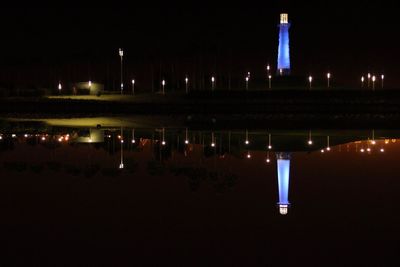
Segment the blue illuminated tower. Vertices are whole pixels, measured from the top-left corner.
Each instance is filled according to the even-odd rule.
[[[277,160],[278,182],[279,196],[279,202],[277,203],[279,208],[279,211],[281,215],[285,215],[288,213],[288,209],[290,205],[288,197],[289,193],[290,168],[290,154],[288,153],[278,153],[276,154]]]
[[[277,70],[277,74],[281,76],[285,76],[290,75],[290,68],[291,70],[290,61],[290,55],[289,36],[289,32],[290,24],[288,18],[288,14],[283,12],[280,16],[279,33],[279,40]]]

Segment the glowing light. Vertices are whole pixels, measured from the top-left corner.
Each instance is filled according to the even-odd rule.
[[[58,90],[61,91],[62,89],[62,85],[60,81],[58,85]]]
[[[367,148],[367,152],[371,152],[371,149],[369,148]]]
[[[288,154],[280,153],[282,154],[277,154],[278,158],[277,162],[278,172],[278,182],[279,196],[279,200],[278,204],[280,208],[280,212],[283,216],[287,214],[287,209],[290,204],[288,198],[289,190],[290,168],[290,159]]]
[[[122,57],[124,56],[124,52],[122,48],[119,48],[119,56]]]
[[[188,83],[189,80],[186,76],[185,81],[185,83]]]
[[[133,78],[132,83],[133,86],[135,84],[135,80]]]
[[[390,140],[386,139],[385,142],[386,145],[389,144]]]
[[[211,147],[215,147],[216,144],[213,142],[212,144],[211,142]]]
[[[246,139],[245,144],[248,145],[249,143],[248,139],[247,141]]]
[[[284,13],[282,15],[281,13],[281,18],[279,28],[279,37],[278,58],[278,62],[277,69],[278,69],[281,76],[285,73],[285,74],[289,74],[291,69],[290,62],[290,45],[289,34],[290,24],[288,18],[288,14]]]
[[[384,80],[385,76],[383,75],[381,75],[381,79]]]
[[[267,71],[269,72],[271,68],[270,67],[269,63],[267,66]]]
[[[89,88],[92,87],[92,82],[90,80],[88,83]]]
[[[16,134],[12,134],[12,138],[16,138]]]
[[[360,151],[362,153],[366,152],[364,151],[366,150],[362,148]]]
[[[331,148],[329,147],[326,148],[327,151],[331,151]]]
[[[250,81],[249,80],[249,77],[246,77],[246,82]]]
[[[25,134],[24,137],[27,138],[28,136],[28,134]]]
[[[372,81],[375,82],[376,80],[376,76],[372,76]]]
[[[135,144],[136,140],[135,142],[135,139],[132,139],[131,143],[132,141],[132,144]]]
[[[311,141],[310,139],[308,142],[308,145],[312,145],[313,143],[312,139]]]
[[[327,79],[330,79],[331,77],[331,73],[327,73]]]
[[[185,143],[186,145],[189,144],[189,140],[185,140]]]
[[[166,144],[166,142],[164,141],[162,141],[162,145],[165,146]]]
[[[215,82],[215,77],[212,77],[211,80],[213,82]]]
[[[45,139],[47,138],[43,136],[41,139],[43,141],[47,140]]]
[[[385,150],[386,149],[382,148],[381,147],[380,152],[384,153],[382,152],[385,152]]]
[[[124,169],[124,165],[125,164],[121,163],[120,162],[119,169]]]
[[[372,145],[376,145],[376,141],[374,140],[372,140],[371,143]]]
[[[270,163],[270,159],[268,157],[266,160],[266,163]]]
[[[162,80],[162,85],[165,86],[166,85],[166,81],[164,80]]]
[[[0,140],[4,139],[3,138],[2,134],[1,136],[0,134]]]
[[[321,152],[322,153],[326,152],[322,149]]]
[[[249,152],[247,155],[248,160],[249,159],[251,158],[251,154]]]

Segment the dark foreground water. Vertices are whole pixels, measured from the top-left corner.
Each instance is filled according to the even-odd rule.
[[[134,129],[130,127],[96,127],[26,126],[16,125],[0,130],[0,234],[2,246],[0,265],[50,266],[96,266],[100,265],[123,266],[278,266],[286,265],[305,266],[389,266],[389,260],[397,260],[400,220],[399,210],[400,170],[399,158],[400,152],[400,132],[379,130],[294,130],[290,131],[268,130],[247,131],[243,129],[214,131],[209,129],[161,128]]]

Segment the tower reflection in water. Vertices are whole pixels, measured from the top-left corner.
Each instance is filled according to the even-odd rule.
[[[281,215],[287,215],[290,204],[289,201],[289,194],[290,172],[290,161],[291,155],[288,153],[276,153],[277,161],[278,182],[279,198],[278,207]]]
[[[344,131],[316,131],[306,130],[294,132],[290,131],[272,131],[260,130],[256,131],[242,130],[231,131],[197,130],[192,131],[187,128],[141,128],[135,129],[123,126],[105,127],[69,127],[49,126],[43,130],[29,128],[25,129],[18,124],[14,128],[12,124],[6,129],[0,129],[0,150],[13,150],[15,144],[22,143],[46,145],[53,144],[52,149],[63,148],[62,143],[66,143],[74,148],[76,144],[98,148],[102,148],[112,156],[118,154],[117,170],[122,173],[132,169],[132,150],[141,153],[140,158],[148,152],[154,166],[166,165],[167,170],[170,166],[173,160],[175,165],[198,175],[197,170],[202,174],[208,174],[206,160],[213,157],[220,160],[243,159],[259,161],[262,152],[267,152],[266,157],[263,153],[263,161],[269,163],[273,161],[271,156],[276,155],[277,172],[273,175],[278,179],[278,198],[277,205],[279,214],[288,215],[290,207],[289,194],[291,158],[298,153],[317,153],[326,154],[334,150],[338,153],[354,151],[360,155],[379,154],[386,152],[390,144],[396,142],[400,132],[395,130],[375,131],[364,130]],[[124,137],[132,136],[131,142],[124,142]],[[178,154],[184,155],[184,161]],[[213,160],[213,168],[217,161]],[[342,150],[342,144],[346,148]],[[144,151],[145,146],[149,149]],[[223,168],[227,168],[225,163]]]

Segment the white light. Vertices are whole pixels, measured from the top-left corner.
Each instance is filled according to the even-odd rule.
[[[381,75],[381,79],[384,80],[385,76],[383,75]]]
[[[271,144],[270,146],[269,144],[268,149],[271,150],[272,148]]]
[[[124,169],[124,164],[122,162],[119,166],[119,169]]]
[[[185,143],[186,145],[189,144],[189,140],[185,140]]]
[[[0,140],[4,139],[3,138],[1,134],[0,136]]]
[[[329,151],[332,149],[329,147],[327,147],[326,150]]]
[[[28,134],[25,134],[24,137],[27,138],[28,136]]]
[[[47,140],[46,139],[44,136],[40,139],[43,141]]]
[[[123,138],[122,140],[121,138],[121,144],[125,143],[124,142]]]
[[[326,152],[322,149],[321,152],[322,153]]]
[[[313,78],[312,76],[308,76],[310,77],[308,78],[310,83],[312,82]]]
[[[267,65],[267,69],[269,72],[270,68],[270,65]]]
[[[372,81],[375,82],[376,80],[376,76],[374,76],[376,75],[372,76]]]
[[[267,77],[270,79],[272,79],[272,76],[270,75]]]
[[[165,146],[166,144],[166,142],[164,141],[162,141],[162,145]]]
[[[367,76],[368,76],[368,80],[369,79],[371,78],[371,74],[369,72]]]
[[[266,163],[270,163],[270,159],[268,157],[266,160]]]
[[[279,205],[279,211],[281,215],[287,215],[288,213],[288,206],[286,205]]]
[[[164,85],[165,87],[166,82],[164,79],[162,82],[163,87]]]
[[[327,78],[330,79],[331,78],[331,74],[329,73],[327,73]]]
[[[250,81],[249,80],[249,77],[246,77],[246,82]]]
[[[16,134],[12,134],[12,138],[16,138]]]
[[[58,89],[61,90],[62,90],[62,84],[60,82],[58,85]]]
[[[212,77],[211,80],[213,82],[215,82],[215,77]]]
[[[245,143],[247,146],[249,144],[249,140],[246,140]]]
[[[92,82],[90,80],[88,83],[89,87],[93,86],[92,85]]]
[[[132,141],[132,145],[133,144],[136,142],[135,139],[132,139],[131,143]]]
[[[365,149],[361,149],[360,152],[363,153],[365,152]]]
[[[249,159],[251,158],[251,154],[249,152],[247,155],[248,160]]]
[[[369,148],[366,149],[368,150],[366,151],[371,152],[371,149]]]
[[[311,141],[310,139],[308,142],[308,145],[312,145],[313,143],[312,139]]]
[[[133,84],[135,84],[135,80],[133,78],[132,83]]]
[[[211,147],[215,147],[215,143],[213,143],[215,142],[211,143]]]
[[[376,145],[376,141],[374,140],[372,140],[371,143],[372,145]]]
[[[382,148],[381,147],[380,152],[383,152],[381,153],[385,152],[384,148]]]
[[[119,48],[119,54],[122,58],[123,57],[124,53],[123,49]]]
[[[364,82],[365,80],[364,76],[361,77],[361,82]]]
[[[185,81],[187,84],[189,80],[186,76]]]

